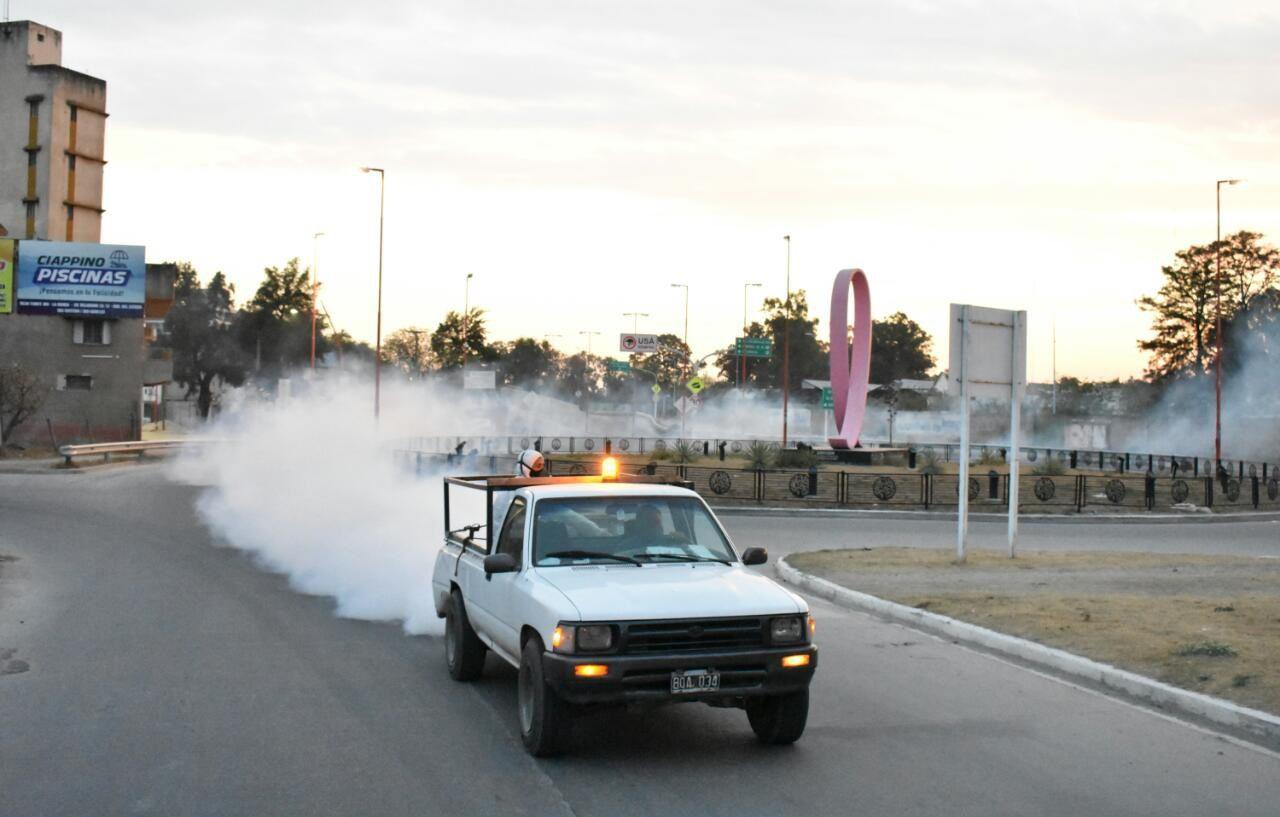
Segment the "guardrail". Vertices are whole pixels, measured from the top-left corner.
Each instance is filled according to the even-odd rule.
[[[145,440],[143,441],[131,441],[60,446],[58,452],[65,460],[65,465],[70,466],[75,458],[94,456],[102,456],[104,462],[109,460],[112,454],[133,454],[142,455],[151,451],[172,450],[211,442],[207,440]]]

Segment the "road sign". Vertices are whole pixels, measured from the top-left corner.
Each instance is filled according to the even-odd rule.
[[[674,406],[679,413],[683,415],[686,414],[695,407],[695,404],[687,398],[682,397],[675,401]]]
[[[765,338],[737,338],[735,344],[735,355],[750,357],[771,357],[773,353],[773,340]]]
[[[659,385],[655,383],[651,388],[652,393],[656,396],[661,393],[662,389]]]
[[[834,401],[832,387],[822,387],[821,400],[821,407],[824,409],[834,409]]]
[[[621,334],[620,339],[620,351],[630,353],[645,354],[657,352],[659,347],[657,336],[652,334]]]
[[[631,371],[631,365],[629,361],[621,361],[610,359],[607,362],[607,371],[626,372]]]
[[[705,385],[700,378],[694,377],[685,384],[687,389],[693,394],[696,395],[704,389]]]

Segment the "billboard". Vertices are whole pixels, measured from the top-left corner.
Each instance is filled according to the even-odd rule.
[[[137,246],[25,240],[18,243],[17,276],[17,311],[26,314],[46,314],[112,317],[142,317],[145,298],[145,247]]]
[[[11,239],[0,239],[0,314],[7,314],[13,312],[14,297],[15,240]]]

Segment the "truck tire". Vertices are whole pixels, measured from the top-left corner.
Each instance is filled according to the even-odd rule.
[[[455,588],[451,593],[446,612],[446,660],[450,676],[457,681],[465,682],[477,680],[482,674],[487,649],[470,624],[461,593]]]
[[[538,636],[532,636],[525,643],[521,653],[518,682],[518,709],[522,740],[527,751],[535,757],[545,757],[561,753],[567,744],[571,723],[571,713],[568,706],[545,682],[542,663],[543,646]]]
[[[809,693],[807,689],[802,691],[783,695],[763,697],[749,701],[746,708],[750,724],[760,742],[771,745],[784,745],[793,743],[800,738],[805,729],[809,705]]]

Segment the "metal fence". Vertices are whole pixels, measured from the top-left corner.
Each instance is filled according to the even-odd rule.
[[[958,505],[960,479],[955,474],[887,473],[780,469],[758,470],[660,463],[644,465],[643,472],[688,480],[704,498],[716,505],[902,509],[948,508]],[[1169,510],[1189,504],[1222,510],[1280,510],[1280,476],[1273,469],[1267,477],[1163,477],[1143,474],[1071,475],[1021,474],[1018,480],[1021,511],[1069,513],[1101,508],[1135,511]],[[470,473],[513,473],[517,458],[507,454],[447,453],[402,449],[395,454],[405,468],[419,474],[436,471],[443,466]],[[966,488],[972,509],[993,511],[1008,508],[1010,476],[993,472],[971,475]],[[587,474],[593,470],[587,461],[550,457],[546,458],[553,475]]]
[[[534,435],[490,436],[478,435],[416,437],[403,442],[406,449],[437,453],[474,452],[484,455],[516,455],[528,448],[536,448],[548,455],[614,453],[642,455],[672,450],[681,442],[705,456],[730,456],[746,454],[754,443],[778,444],[777,440],[759,440],[743,438]],[[1047,448],[1023,446],[1018,451],[1019,462],[1033,468],[1055,460],[1063,469],[1094,470],[1122,475],[1149,473],[1154,476],[1185,480],[1206,477],[1230,477],[1242,482],[1256,478],[1267,484],[1280,468],[1280,463],[1258,460],[1222,460],[1220,473],[1212,458],[1152,453]],[[943,462],[959,462],[959,445],[902,443],[898,448],[906,448],[915,456],[929,454]],[[970,462],[994,461],[1008,463],[1009,446],[971,445]],[[798,437],[790,441],[825,446],[827,442],[822,438]],[[875,453],[879,446],[868,446],[865,451]]]

